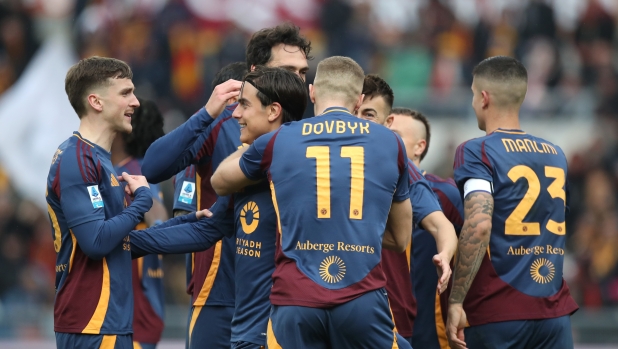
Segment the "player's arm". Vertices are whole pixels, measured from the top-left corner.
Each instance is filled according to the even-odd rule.
[[[183,210],[178,209],[180,210],[174,210],[173,215],[175,216],[173,217],[178,217],[190,214],[191,213],[192,213],[191,211]]]
[[[158,183],[171,177],[190,164],[197,154],[204,142],[204,134],[213,129],[209,127],[219,114],[221,114],[230,98],[238,96],[242,82],[234,80],[229,80],[217,86],[206,105],[184,123],[174,130],[153,142],[148,149],[143,159],[142,172],[151,183]]]
[[[243,155],[250,147],[242,147],[223,160],[211,178],[211,184],[216,193],[221,196],[230,195],[247,186],[257,183],[259,181],[249,179],[242,170],[240,165],[240,161]]]
[[[131,205],[126,208],[118,215],[108,220],[100,219],[92,220],[72,227],[71,230],[75,236],[83,252],[91,259],[100,260],[114,249],[143,218],[144,214],[149,210],[152,204],[152,198],[145,177],[141,176],[133,176],[123,173],[123,179],[129,184],[125,187],[134,195],[134,199]],[[68,203],[68,205],[75,205],[75,203]]]
[[[382,243],[384,248],[398,252],[404,252],[410,242],[412,229],[412,206],[409,198],[406,200],[392,203],[388,218]]]
[[[438,282],[438,288],[440,293],[445,292],[451,273],[450,262],[457,248],[457,238],[454,227],[446,217],[442,211],[434,211],[425,217],[420,223],[421,227],[430,233],[434,238],[436,242],[438,254],[433,257],[433,261],[438,269],[438,274],[440,278]]]
[[[490,192],[484,191],[474,191],[467,194],[464,200],[464,223],[460,234],[451,293],[449,299],[448,324],[450,345],[459,348],[466,348],[463,339],[463,329],[466,319],[463,309],[463,302],[470,287],[477,273],[486,252],[490,239],[494,201]]]
[[[217,242],[234,231],[234,214],[233,209],[229,208],[227,198],[224,198],[211,207],[212,213],[206,210],[174,218],[160,225],[142,230],[134,230],[129,235],[131,246],[132,257],[137,258],[149,254],[171,254],[195,252],[203,251],[211,247]]]

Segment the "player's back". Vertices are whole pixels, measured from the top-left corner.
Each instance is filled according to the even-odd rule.
[[[391,203],[407,199],[407,175],[407,165],[405,151],[398,136],[383,126],[359,119],[342,108],[329,108],[321,116],[285,125],[272,135],[265,152],[263,162],[270,162],[269,174],[275,205],[279,215],[282,253],[277,255],[277,268],[273,278],[272,303],[318,307],[326,307],[346,302],[368,292],[385,286],[385,278],[380,266],[382,239]]]
[[[491,238],[487,254],[464,303],[471,325],[499,321],[556,317],[572,313],[577,308],[562,277],[566,228],[564,223],[567,200],[566,189],[567,164],[565,155],[559,147],[545,140],[517,130],[497,130],[489,135],[466,142],[458,148],[455,159],[455,179],[461,192],[466,181],[471,178],[483,179],[492,182],[494,203]]]

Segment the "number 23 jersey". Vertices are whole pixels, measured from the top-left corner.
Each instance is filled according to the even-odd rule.
[[[490,244],[477,274],[463,303],[471,326],[500,321],[552,318],[570,314],[578,309],[562,276],[565,244],[565,212],[568,207],[566,178],[567,172],[567,160],[561,149],[547,141],[518,130],[498,130],[488,135],[463,143],[457,149],[454,162],[454,176],[461,193],[467,180],[473,178],[486,180],[492,183],[494,203]]]

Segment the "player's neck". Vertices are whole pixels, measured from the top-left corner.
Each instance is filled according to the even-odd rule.
[[[485,120],[485,128],[486,134],[490,134],[498,129],[521,129],[519,118],[519,111],[518,110],[514,111],[496,111],[492,113],[490,117]]]
[[[412,162],[420,169],[420,157],[415,157],[417,158],[413,158],[409,159],[413,161]]]
[[[326,109],[334,107],[343,108],[350,112],[350,108],[345,106],[345,103],[340,101],[329,101],[317,102],[317,100],[314,107],[314,112],[316,117],[324,113]]]
[[[125,150],[125,145],[124,141],[120,135],[116,135],[112,144],[111,149],[111,161],[114,166],[118,165],[124,161],[129,158],[129,154]]]
[[[111,152],[111,147],[116,134],[116,132],[107,127],[96,122],[96,118],[85,116],[82,117],[78,131],[83,138],[99,146],[109,152]]]

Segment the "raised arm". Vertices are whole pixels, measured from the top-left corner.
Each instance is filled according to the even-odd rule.
[[[142,172],[151,183],[158,183],[171,177],[189,165],[196,156],[202,145],[208,137],[212,129],[211,124],[225,109],[228,99],[237,96],[240,90],[241,82],[234,80],[229,80],[217,86],[206,105],[179,127],[154,142],[148,149],[144,157],[142,168]]]
[[[254,184],[259,182],[249,179],[241,169],[240,164],[240,159],[245,152],[250,148],[248,147],[242,147],[223,160],[211,178],[211,184],[216,193],[221,196],[230,195],[247,186]]]

